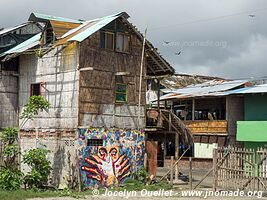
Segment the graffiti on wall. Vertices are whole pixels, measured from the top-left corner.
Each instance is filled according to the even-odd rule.
[[[143,166],[144,158],[144,135],[143,131],[120,129],[91,128],[89,129],[80,129],[79,133],[79,142],[80,148],[79,148],[81,172],[82,179],[85,188],[97,187],[101,185],[107,187],[121,184],[135,172],[139,167]],[[94,142],[87,142],[92,141]]]

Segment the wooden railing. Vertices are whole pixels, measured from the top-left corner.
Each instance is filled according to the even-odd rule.
[[[195,135],[200,134],[218,134],[227,135],[228,133],[228,121],[226,120],[195,120],[182,121],[173,113],[167,110],[161,109],[160,112],[155,108],[150,108],[152,109],[147,109],[147,119],[146,123],[147,127],[163,128],[163,124],[162,120],[166,120],[161,114],[165,114],[161,112],[167,112],[171,114],[171,118],[177,118],[177,121],[183,122],[183,124],[185,124],[187,128],[189,128],[191,132]],[[168,120],[169,116],[167,119]]]
[[[228,122],[225,120],[197,120],[193,121],[184,121],[184,122],[189,129],[190,129],[193,134],[211,134],[216,133],[227,134],[228,132]]]

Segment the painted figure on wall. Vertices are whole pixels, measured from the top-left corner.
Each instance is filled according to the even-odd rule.
[[[135,172],[139,167],[143,166],[144,142],[144,133],[137,131],[133,130],[115,129],[108,130],[103,128],[96,129],[92,128],[93,129],[81,129],[80,132],[79,142],[80,144],[80,155],[81,171],[85,189],[86,188],[94,187],[100,185],[107,187],[113,185],[117,185],[121,184]],[[88,140],[95,140],[102,141],[102,144],[92,146],[88,145]]]
[[[131,175],[129,159],[124,155],[120,155],[119,157],[119,150],[117,146],[114,146],[110,148],[103,147],[99,147],[98,154],[99,155],[93,155],[89,158],[85,158],[85,160],[88,165],[89,166],[82,166],[82,170],[88,172],[87,178],[91,178],[97,180],[101,183],[101,185],[108,187],[111,185],[117,185],[122,182],[124,178],[128,177]]]

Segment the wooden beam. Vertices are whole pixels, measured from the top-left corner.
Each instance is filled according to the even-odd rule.
[[[152,56],[150,52],[148,53],[150,57],[162,70],[166,71],[166,69],[164,69],[160,63]]]

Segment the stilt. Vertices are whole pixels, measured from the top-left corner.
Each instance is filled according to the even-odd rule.
[[[175,160],[178,160],[179,156],[179,136],[177,132],[175,135]],[[179,167],[178,163],[175,167],[175,181],[178,181],[179,173]]]

